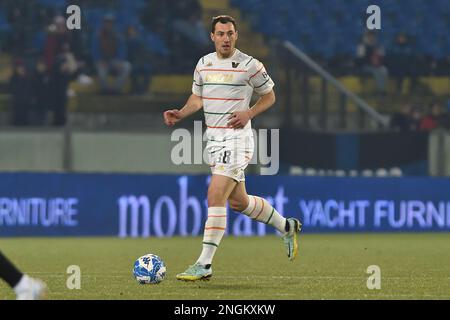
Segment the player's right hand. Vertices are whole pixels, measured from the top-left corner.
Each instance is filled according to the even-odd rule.
[[[164,121],[166,125],[170,127],[171,126],[175,125],[177,122],[181,120],[181,113],[180,111],[176,109],[171,109],[173,110],[168,110],[163,113]]]

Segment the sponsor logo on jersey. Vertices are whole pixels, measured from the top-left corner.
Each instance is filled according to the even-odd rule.
[[[233,75],[231,74],[225,74],[218,73],[214,74],[207,74],[205,78],[206,82],[219,83],[232,83],[233,81]]]

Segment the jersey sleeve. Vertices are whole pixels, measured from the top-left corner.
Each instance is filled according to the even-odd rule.
[[[203,80],[201,76],[200,69],[202,68],[203,64],[203,63],[202,59],[200,59],[195,68],[193,78],[192,93],[198,96],[202,96]]]
[[[253,88],[255,93],[262,95],[269,93],[274,87],[274,83],[271,78],[268,74],[263,64],[259,60],[254,59],[256,62],[252,63],[249,69],[249,83]]]

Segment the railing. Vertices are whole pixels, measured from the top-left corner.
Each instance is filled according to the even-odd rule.
[[[311,120],[310,77],[312,72],[320,77],[320,92],[317,124],[320,129],[330,129],[328,124],[330,115],[330,100],[328,94],[328,86],[331,85],[338,91],[339,95],[337,110],[337,129],[348,129],[348,114],[347,108],[349,100],[358,108],[357,125],[358,129],[366,129],[366,116],[376,124],[377,128],[387,128],[389,124],[388,119],[379,113],[365,101],[357,95],[349,90],[339,81],[302,51],[289,41],[285,41],[280,45],[284,51],[288,52],[290,56],[284,61],[285,69],[285,90],[284,121],[286,126],[291,126],[294,117],[292,96],[294,91],[299,89],[293,87],[293,73],[296,69],[285,63],[294,57],[295,61],[294,65],[301,66],[299,74],[301,78],[300,93],[301,91],[301,112],[302,125],[306,128],[311,128]],[[286,55],[281,56],[286,57]]]

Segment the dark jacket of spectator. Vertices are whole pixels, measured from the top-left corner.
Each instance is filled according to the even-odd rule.
[[[50,73],[47,69],[46,65],[44,61],[41,60],[37,62],[35,73],[33,75],[32,80],[33,90],[34,88],[33,102],[32,121],[34,125],[45,125],[47,114],[53,108],[54,104],[54,91],[52,87],[53,83]]]
[[[9,87],[12,98],[12,124],[16,126],[24,126],[29,124],[29,114],[32,107],[33,92],[33,88],[31,79],[28,71],[23,61],[19,60],[15,62],[13,74],[10,80]]]

